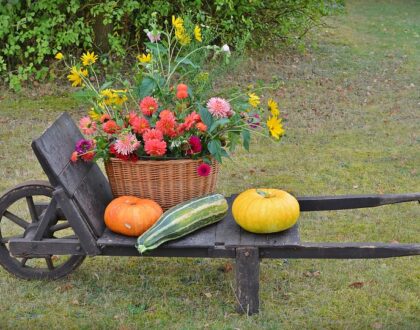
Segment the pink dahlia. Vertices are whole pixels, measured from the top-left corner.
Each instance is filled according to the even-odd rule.
[[[145,141],[145,149],[146,153],[152,156],[163,156],[166,152],[166,146],[167,146],[165,141],[163,141],[155,139],[153,139]]]
[[[90,135],[92,135],[96,130],[97,129],[96,122],[94,122],[87,116],[83,117],[82,117],[79,122],[79,126],[83,134]]]
[[[176,123],[174,119],[164,118],[165,119],[160,119],[160,120],[156,122],[156,128],[161,131],[164,135],[171,137],[175,137],[177,134],[176,127]]]
[[[122,155],[126,155],[130,154],[139,148],[140,144],[141,143],[137,140],[135,135],[131,133],[127,133],[122,135],[116,140],[114,144],[116,152]]]
[[[144,141],[153,140],[157,140],[162,141],[163,139],[163,132],[158,129],[148,129],[143,133],[143,137]]]
[[[223,118],[230,117],[233,113],[230,106],[229,102],[222,98],[214,97],[207,102],[207,107],[209,111],[214,117],[219,118]]]
[[[147,96],[141,100],[139,104],[140,108],[142,112],[145,116],[150,116],[155,112],[156,112],[158,108],[158,104],[156,99],[150,96]]]
[[[210,174],[211,170],[211,166],[205,163],[203,163],[199,165],[197,169],[197,172],[199,176],[208,176]]]
[[[190,148],[187,152],[187,154],[193,154],[198,153],[202,151],[202,145],[199,137],[195,136],[191,136],[188,141]]]

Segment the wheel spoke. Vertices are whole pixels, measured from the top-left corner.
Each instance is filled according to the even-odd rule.
[[[71,227],[69,223],[68,222],[64,222],[64,223],[57,224],[50,227],[50,231],[54,233],[55,232],[65,229],[69,228]]]
[[[29,258],[23,257],[25,258],[22,258],[21,262],[21,266],[24,267],[25,267],[26,263],[28,259]]]
[[[19,226],[25,229],[28,227],[29,223],[24,220],[20,218],[14,214],[6,210],[3,214],[4,216]]]
[[[27,196],[26,199],[29,210],[31,216],[32,222],[38,222],[39,220],[36,210],[35,203],[34,205],[33,197],[31,196]]]
[[[54,268],[53,262],[51,256],[50,257],[46,257],[45,260],[49,270],[53,270]]]

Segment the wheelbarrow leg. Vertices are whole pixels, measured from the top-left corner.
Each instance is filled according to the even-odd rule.
[[[236,249],[236,294],[238,305],[236,309],[238,313],[251,315],[259,312],[259,250],[255,247],[242,247]]]

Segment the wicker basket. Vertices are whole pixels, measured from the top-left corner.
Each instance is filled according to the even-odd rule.
[[[217,178],[219,170],[219,164],[214,160],[211,166],[212,168],[208,177],[199,176],[197,172],[197,168],[202,161],[189,159],[165,160],[139,160],[135,162],[112,158],[104,163],[106,171],[114,197],[129,195],[145,198],[149,198],[155,201],[165,210],[184,201],[211,193],[215,192]]]

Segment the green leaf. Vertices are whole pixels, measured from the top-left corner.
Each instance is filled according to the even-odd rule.
[[[137,88],[137,96],[141,99],[152,94],[153,90],[155,89],[157,85],[155,80],[149,77],[144,77],[141,82],[139,86]]]
[[[144,44],[147,45],[145,46],[153,52],[151,53],[158,54],[160,54],[162,57],[162,54],[166,54],[167,50],[166,46],[165,48],[161,43],[154,43],[148,42]],[[159,53],[158,52],[159,49]]]
[[[189,59],[184,57],[184,58],[177,59],[176,62],[178,64],[182,64],[189,65],[193,67],[195,69],[199,68],[200,67],[195,64]]]
[[[109,82],[105,82],[100,88],[100,90],[103,90],[108,88],[112,86],[113,84],[113,82],[111,81],[107,81]]]
[[[248,151],[249,151],[250,140],[251,136],[249,131],[247,130],[242,130],[241,135],[242,135],[243,143],[244,148]]]
[[[227,118],[221,118],[223,119],[216,120],[211,126],[209,130],[209,133],[213,132],[215,129],[228,123],[229,123],[229,119]]]
[[[214,121],[213,117],[212,116],[208,110],[204,107],[197,103],[197,105],[201,119],[203,122],[207,127],[211,127]]]
[[[221,163],[222,161],[221,156],[222,158],[222,153],[221,142],[218,140],[211,140],[208,144],[208,146],[207,146],[210,153],[214,156],[217,161]]]

